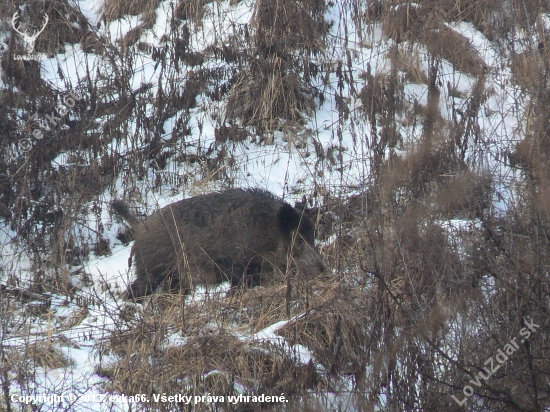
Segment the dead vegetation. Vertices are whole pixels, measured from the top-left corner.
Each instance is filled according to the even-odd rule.
[[[69,358],[64,354],[50,342],[37,342],[30,344],[23,353],[9,353],[10,363],[8,367],[19,370],[24,376],[24,369],[31,370],[37,367],[47,370],[66,368],[73,364],[73,360]]]
[[[143,21],[152,20],[154,22],[156,19],[156,10],[160,3],[160,0],[149,0],[145,1],[135,0],[126,0],[122,1],[106,0],[103,5],[102,17],[106,24],[128,15],[140,15],[143,17]]]
[[[485,65],[478,52],[465,37],[447,26],[446,22],[461,21],[446,18],[446,14],[439,16],[437,14],[427,13],[425,3],[418,4],[407,3],[397,6],[386,14],[382,22],[382,27],[385,34],[399,43],[406,41],[412,41],[424,44],[434,57],[447,60],[459,71],[476,76],[480,75],[486,69]]]
[[[479,31],[490,37],[500,28],[498,18],[505,17],[502,3],[494,0],[468,0],[457,3],[451,3],[444,0],[432,0],[417,2],[399,0],[394,2],[388,2],[378,1],[373,3],[365,15],[367,19],[378,19],[382,21],[385,33],[399,42],[409,40],[415,41],[426,33],[423,26],[428,22],[458,22],[463,21],[472,23]],[[517,7],[521,7],[520,2],[510,2]]]
[[[0,271],[0,365],[1,409],[15,410],[9,395],[34,383],[37,371],[63,372],[74,366],[63,348],[93,342],[102,391],[117,394],[287,394],[288,404],[219,403],[218,410],[528,410],[543,411],[550,405],[548,334],[550,246],[550,146],[548,138],[548,52],[547,5],[533,1],[345,1],[336,5],[322,1],[254,1],[251,21],[236,23],[230,36],[203,49],[194,36],[210,12],[210,1],[181,0],[176,4],[167,35],[152,45],[144,40],[157,19],[158,1],[105,1],[102,25],[130,16],[139,16],[139,25],[111,43],[69,2],[55,0],[46,4],[32,2],[20,12],[32,28],[47,12],[51,20],[36,44],[36,52],[62,56],[68,45],[80,42],[84,51],[98,60],[86,69],[76,88],[81,97],[64,117],[59,115],[60,101],[74,85],[58,65],[59,84],[44,80],[42,62],[13,59],[24,51],[24,42],[9,28],[14,6],[0,3],[3,42],[0,126],[0,215],[4,222]],[[316,185],[308,188],[301,205],[315,223],[328,273],[312,281],[286,274],[270,285],[228,293],[217,290],[186,300],[179,294],[156,294],[142,306],[120,303],[117,290],[86,272],[85,260],[112,254],[104,208],[110,191],[143,204],[149,196],[210,191],[248,178],[239,149],[250,145],[251,159],[282,130],[286,144],[312,160],[306,173]],[[487,124],[505,122],[490,110],[518,110],[525,105],[510,133],[508,151],[493,152],[495,136],[487,135]],[[489,67],[477,46],[453,28],[462,21],[479,31],[502,56],[501,67]],[[509,67],[518,90],[514,105],[493,108],[508,84],[490,84]],[[341,5],[352,20],[337,22],[360,31],[355,44],[347,32],[331,32],[326,12]],[[385,66],[377,67],[366,40],[377,23],[383,32]],[[144,56],[159,75],[156,83],[135,81],[136,62]],[[485,366],[515,338],[517,345],[496,373],[486,377]],[[443,61],[471,80],[471,88],[459,88],[442,74]],[[90,336],[92,312],[107,314],[113,323],[98,337]],[[317,125],[317,109],[328,100],[336,121]],[[216,119],[213,142],[203,143],[203,115]],[[350,179],[348,160],[365,164],[360,185]],[[39,127],[45,133],[24,153],[19,143]],[[186,406],[142,403],[136,410],[183,410]],[[64,120],[47,130],[39,125],[52,114]],[[323,185],[325,176],[336,171],[341,178],[338,186]],[[519,342],[526,321],[536,324],[529,338]],[[18,269],[18,259],[30,261],[27,276]],[[412,99],[408,94],[413,87],[426,93]],[[32,333],[36,325],[44,328],[39,338]]]
[[[188,20],[200,25],[204,16],[205,10],[204,6],[209,3],[211,3],[211,0],[180,0],[177,4],[174,12],[174,16],[181,20]]]
[[[309,320],[311,315],[328,307],[340,310],[333,296],[340,293],[334,279],[317,279],[307,282],[297,278],[290,283],[239,291],[235,294],[214,293],[201,300],[183,304],[179,295],[156,295],[143,309],[129,305],[121,312],[118,329],[105,344],[101,352],[116,354],[120,361],[103,367],[101,373],[110,378],[109,389],[120,391],[128,390],[151,394],[164,392],[169,393],[182,385],[200,393],[212,393],[228,395],[238,395],[235,384],[248,394],[264,394],[279,395],[283,392],[290,398],[303,396],[310,389],[328,388],[326,378],[320,374],[311,362],[300,362],[293,353],[268,337],[262,330],[291,316]],[[165,337],[175,332],[184,338],[181,344],[164,349]],[[228,403],[224,406],[231,410],[242,410],[246,405],[232,405]],[[156,360],[152,365],[148,360],[153,353]],[[326,290],[327,284],[332,284],[332,289]],[[351,346],[346,346],[345,350],[352,350]],[[248,405],[253,408],[260,406]]]
[[[288,121],[292,125],[301,123],[304,114],[311,115],[315,107],[311,93],[296,74],[285,69],[285,62],[274,56],[270,61],[260,60],[253,63],[248,70],[238,75],[229,96],[227,114],[228,119],[242,119],[244,126],[254,126],[264,132],[285,128],[284,127]]]
[[[326,6],[323,0],[299,2],[273,2],[264,0],[256,2],[251,26],[255,34],[250,40],[252,48],[248,54],[248,66],[234,81],[228,97],[226,118],[232,123],[238,119],[244,126],[252,126],[262,133],[284,128],[288,122],[291,127],[302,123],[303,119],[311,116],[316,106],[315,98],[317,94],[310,84],[301,76],[301,72],[310,72],[309,61],[324,51],[326,34],[328,30],[328,25],[323,16]]]

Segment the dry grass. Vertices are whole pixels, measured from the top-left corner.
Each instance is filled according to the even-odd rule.
[[[434,197],[432,205],[435,213],[440,213],[447,218],[453,218],[474,219],[481,216],[490,206],[492,193],[492,178],[488,175],[480,175],[471,172],[455,175],[446,176],[449,181],[443,182]]]
[[[10,354],[8,367],[18,370],[24,374],[24,368],[30,368],[26,370],[38,367],[48,370],[55,369],[66,368],[74,364],[73,360],[64,355],[59,349],[50,342],[33,342],[28,345],[24,351],[12,351]]]
[[[86,19],[77,7],[65,0],[55,0],[48,2],[46,5],[42,2],[32,0],[28,4],[30,8],[19,14],[19,29],[25,32],[32,33],[33,30],[40,29],[44,21],[44,14],[48,15],[49,20],[44,29],[44,30],[36,40],[34,52],[45,53],[50,56],[60,52],[64,52],[64,47],[65,43],[74,44],[80,41],[90,30]],[[12,4],[6,3],[0,6],[0,16],[6,17],[6,21],[10,21],[16,10]],[[23,53],[24,49],[17,49],[17,53]]]
[[[264,57],[275,56],[282,58],[297,51],[315,54],[322,52],[325,47],[324,39],[328,28],[323,16],[326,9],[326,4],[324,0],[309,0],[298,2],[275,2],[267,0],[261,0],[255,3],[254,12],[251,24],[255,30],[254,42],[257,52]]]
[[[118,42],[123,50],[127,50],[136,44],[139,40],[144,31],[144,26],[140,25],[132,29],[127,32],[122,39],[118,40]]]
[[[364,14],[368,21],[372,19],[382,20],[384,33],[397,41],[416,40],[424,31],[427,22],[435,20],[441,22],[455,22],[464,21],[473,23],[480,31],[488,35],[495,30],[494,23],[502,7],[501,3],[495,0],[468,0],[457,3],[443,0],[431,0],[420,2],[415,2],[407,0],[399,0],[388,4],[379,4],[377,8],[371,8],[370,13]]]
[[[445,59],[453,65],[459,71],[475,76],[480,76],[487,68],[477,51],[464,36],[458,33],[452,29],[442,24],[439,24],[430,30],[424,32],[424,41],[430,53],[439,58]]]
[[[408,50],[405,52],[399,50],[394,63],[398,71],[405,72],[406,80],[411,83],[422,84],[428,84],[428,77],[426,73],[422,70],[421,66],[420,57],[419,53],[412,50]]]
[[[58,91],[42,79],[39,63],[9,60],[23,45],[14,41],[2,61],[3,90],[0,96],[0,214],[33,264],[33,279],[23,285],[7,257],[0,264],[2,316],[1,410],[11,406],[4,388],[31,386],[37,369],[70,368],[58,345],[73,345],[61,336],[82,324],[89,313],[85,291],[91,282],[80,266],[91,255],[109,255],[103,210],[104,194],[123,181],[124,195],[142,202],[152,193],[202,193],[233,184],[243,160],[235,158],[235,143],[269,142],[275,129],[294,135],[315,112],[319,95],[311,79],[324,79],[325,94],[335,108],[334,141],[315,145],[315,190],[323,200],[313,212],[329,274],[310,281],[286,274],[259,288],[225,292],[215,291],[183,305],[181,295],[158,293],[142,306],[116,302],[114,308],[93,299],[116,324],[95,347],[100,360],[97,373],[104,378],[104,390],[117,393],[279,394],[283,391],[292,401],[273,410],[327,410],[327,400],[356,396],[353,402],[339,405],[341,410],[460,410],[450,395],[458,395],[491,356],[521,330],[524,318],[531,317],[542,327],[513,354],[497,375],[482,383],[464,407],[488,410],[544,410],[548,408],[548,327],[550,202],[550,142],[548,131],[547,39],[540,15],[549,9],[536,0],[510,1],[505,9],[496,1],[369,2],[346,2],[357,19],[380,22],[385,35],[395,41],[384,52],[390,70],[380,71],[353,71],[362,50],[350,50],[348,63],[327,46],[326,2],[314,0],[301,2],[256,1],[253,22],[225,43],[213,45],[203,54],[192,51],[190,27],[198,27],[205,14],[205,1],[179,1],[175,10],[177,28],[156,47],[138,43],[156,19],[157,1],[105,2],[104,22],[141,14],[141,24],[116,45],[98,37],[73,7],[61,0],[46,3],[51,20],[36,50],[57,54],[64,43],[83,41],[84,51],[97,54],[97,63],[80,86],[84,96],[71,112],[69,128],[52,131],[26,155],[17,150],[17,143],[33,126],[27,123],[29,115],[44,116],[54,109]],[[485,159],[483,130],[479,127],[484,102],[491,96],[485,66],[477,50],[446,23],[470,21],[511,58],[514,79],[529,98],[527,114],[521,119],[527,137],[506,158],[514,173],[515,203],[499,215],[494,202],[503,176],[488,175],[477,161]],[[439,66],[442,59],[476,80],[470,91],[448,91],[462,101],[451,118],[443,118],[439,109],[445,85]],[[191,109],[214,102],[220,110],[214,143],[207,148],[190,138]],[[360,186],[347,187],[342,128],[350,126],[354,143],[369,139],[359,161],[370,163]],[[147,84],[134,89],[134,56],[145,50],[162,70],[157,88]],[[27,337],[36,323],[58,326],[26,346],[9,347],[10,336]],[[407,102],[404,90],[408,83],[427,85],[428,103]],[[80,302],[65,318],[55,315],[51,297]],[[341,187],[321,187],[328,167],[341,170]],[[521,54],[513,50],[519,25],[530,36]],[[40,22],[42,2],[30,2],[29,19]],[[282,321],[275,343],[259,333]],[[220,410],[257,410],[270,405],[223,405]],[[406,141],[401,126],[415,127],[422,137]],[[442,224],[453,218],[471,224],[458,230]],[[312,354],[311,362],[300,362],[295,354],[304,347]],[[168,118],[178,123],[169,137],[162,128]],[[14,10],[0,3],[0,15],[8,22]],[[89,204],[99,224],[90,228],[89,212],[81,207]],[[422,71],[420,53],[428,49],[428,69]],[[136,409],[171,409],[167,406],[144,404]],[[358,96],[362,107],[355,111],[350,102]],[[408,149],[405,157],[394,155],[396,148]],[[95,284],[98,290],[109,292],[108,284]],[[55,161],[62,154],[67,160],[62,167]],[[361,91],[345,96],[345,89]],[[85,226],[86,235],[74,229]]]
[[[106,0],[103,6],[102,16],[105,22],[108,23],[121,18],[127,15],[139,15],[141,14],[145,17],[150,15],[155,16],[157,12],[155,12],[161,1],[159,0],[148,0],[144,1],[138,0],[126,0],[122,1],[110,0]],[[145,20],[149,20],[147,17]]]
[[[37,42],[38,51],[41,47],[49,54],[53,54],[63,52],[65,43],[74,44],[79,42],[86,36],[95,34],[91,29],[87,20],[80,10],[69,2],[65,0],[55,0],[47,4],[45,11],[49,16],[49,21],[44,36],[39,36]]]
[[[193,22],[201,26],[205,11],[204,6],[213,0],[180,0],[177,4],[174,13],[175,17],[181,20],[188,20]]]
[[[541,62],[538,53],[534,53],[530,50],[520,53],[512,55],[511,68],[514,75],[514,78],[523,90],[531,92],[535,91],[539,82],[538,75]]]
[[[260,1],[255,4],[254,13],[251,25],[255,31],[252,40],[253,52],[248,54],[248,64],[232,82],[233,84],[228,96],[226,115],[227,119],[233,122],[238,120],[245,126],[252,126],[262,133],[284,128],[287,122],[292,129],[301,123],[305,117],[311,116],[316,106],[314,99],[315,92],[293,67],[297,64],[305,64],[309,58],[322,52],[325,46],[325,37],[328,28],[323,16],[326,6],[323,0],[313,0],[304,2],[282,2]]]
[[[232,119],[241,119],[244,126],[253,126],[263,132],[272,131],[284,127],[286,122],[295,123],[301,123],[304,115],[311,115],[315,105],[310,91],[307,87],[295,73],[286,71],[284,61],[275,57],[272,61],[258,60],[251,65],[249,69],[240,73],[230,92],[227,105],[227,118]]]
[[[110,378],[109,389],[122,392],[133,391],[148,393],[163,393],[184,385],[198,392],[229,395],[236,394],[235,384],[240,385],[247,393],[279,395],[284,392],[289,398],[306,395],[309,389],[326,387],[327,381],[312,364],[303,364],[296,360],[293,352],[277,343],[264,340],[263,335],[257,335],[261,330],[279,321],[298,316],[302,319],[314,321],[316,313],[333,309],[340,311],[334,295],[340,293],[337,282],[330,278],[312,280],[307,284],[296,278],[289,285],[279,284],[229,293],[212,293],[202,300],[182,306],[180,295],[155,295],[142,310],[131,305],[126,307],[121,314],[121,328],[113,333],[102,349],[102,353],[118,355],[118,361],[102,369],[100,373]],[[165,346],[166,337],[175,332],[183,343]],[[229,409],[237,406],[225,404]],[[156,360],[151,365],[150,356]]]
[[[449,61],[457,70],[477,77],[486,70],[485,64],[476,50],[465,37],[443,23],[450,20],[435,17],[422,6],[409,6],[404,5],[389,12],[382,19],[382,28],[386,36],[399,42],[408,40],[425,44],[428,50],[433,56]]]
[[[364,285],[353,287],[345,286],[333,280],[319,284],[320,288],[312,291],[307,311],[304,315],[287,324],[279,333],[283,337],[292,344],[300,344],[310,349],[314,354],[316,358],[330,375],[353,375],[358,383],[365,378],[363,370],[366,360],[365,348],[369,346],[370,337],[368,327],[369,317],[365,310],[364,304],[370,293],[364,289]]]

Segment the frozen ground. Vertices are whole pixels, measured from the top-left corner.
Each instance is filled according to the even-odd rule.
[[[112,249],[112,256],[94,257],[82,266],[91,277],[91,285],[76,283],[82,292],[78,298],[89,300],[88,311],[83,313],[78,301],[67,302],[54,296],[52,302],[53,317],[48,320],[37,320],[31,330],[3,337],[2,342],[15,348],[19,345],[51,339],[62,352],[74,362],[71,367],[45,370],[38,369],[34,386],[26,387],[24,392],[14,382],[12,391],[21,395],[58,394],[79,398],[74,405],[63,404],[67,410],[130,410],[131,406],[124,402],[108,402],[100,386],[103,379],[96,374],[98,367],[109,363],[110,358],[98,356],[96,346],[109,332],[114,324],[113,316],[121,308],[116,291],[123,291],[134,275],[127,270],[131,246],[123,247],[115,237],[120,227],[105,210],[100,217]],[[369,173],[370,129],[355,123],[361,104],[347,85],[339,93],[349,99],[353,115],[345,122],[341,119],[332,98],[326,99],[301,133],[293,139],[304,139],[306,144],[299,147],[281,132],[274,132],[274,144],[238,143],[233,150],[240,168],[232,170],[235,187],[262,187],[292,202],[302,197],[292,192],[294,188],[324,187],[335,191],[344,189],[348,195],[359,189]],[[507,59],[470,23],[450,23],[448,27],[465,36],[489,68],[486,83],[489,97],[484,101],[478,125],[485,149],[482,154],[487,168],[504,177],[513,177],[500,160],[515,142],[523,138],[521,122],[525,108],[523,95],[512,83],[510,70],[504,63]],[[380,25],[370,26],[369,35],[357,33],[344,5],[337,0],[325,17],[334,21],[329,38],[330,50],[325,57],[328,62],[350,57],[356,90],[360,90],[364,82],[360,75],[369,69],[375,74],[389,71],[388,52],[393,42],[384,37]],[[218,45],[238,27],[251,19],[253,1],[243,1],[232,7],[228,1],[208,3],[203,24],[194,27],[191,43],[195,51],[205,50],[211,45]],[[43,60],[41,66],[43,79],[64,91],[67,82],[76,89],[85,75],[85,66],[103,69],[102,56],[83,52],[79,44],[67,47],[66,53]],[[196,148],[208,147],[214,138],[216,108],[203,101],[192,112],[188,142],[197,142]],[[240,339],[276,342],[296,355],[297,361],[307,364],[314,357],[307,348],[300,345],[292,346],[275,332],[287,322],[277,322],[252,336],[240,334]],[[134,89],[147,82],[152,85],[152,94],[157,92],[160,70],[150,56],[144,53],[139,55],[131,83]],[[173,6],[171,0],[166,0],[157,8],[157,22],[153,28],[144,32],[140,40],[157,48],[163,36],[169,32],[169,16]],[[447,83],[466,97],[472,92],[476,80],[470,75],[458,72],[450,63],[443,61],[440,67],[441,82]],[[99,31],[114,43],[139,24],[140,16],[128,16],[100,27]],[[332,145],[344,147],[341,164],[332,165],[327,161],[320,167],[317,163],[311,137],[326,148]],[[408,82],[404,88],[405,107],[427,103],[427,85]],[[151,192],[143,202],[149,212],[195,192],[185,192],[161,194]],[[448,95],[448,89],[443,86],[439,107],[442,117],[448,119],[466,104],[464,99]],[[407,156],[409,146],[422,134],[421,126],[401,123],[399,131],[406,145],[396,148],[402,156]],[[20,257],[11,240],[17,235],[5,226],[0,232],[3,259],[15,259]],[[100,20],[100,2],[92,0],[82,0],[77,4],[93,26]],[[32,270],[23,258],[16,264],[21,282],[30,279]],[[422,70],[428,71],[428,53],[422,46],[414,45]],[[333,73],[326,85],[326,94],[335,94],[338,80]],[[508,196],[508,181],[504,180],[496,185],[504,199]],[[165,121],[164,130],[167,137],[172,134],[176,118]],[[181,175],[190,172],[170,163],[165,170]],[[68,160],[64,153],[52,163],[62,168]],[[441,222],[450,229],[472,222]],[[60,410],[58,405],[45,405],[40,410]],[[166,344],[177,344],[182,339],[173,335]],[[209,184],[202,192],[217,190],[216,184]],[[96,220],[97,216],[91,212],[86,219],[88,223]],[[68,327],[71,318],[79,317],[77,325]],[[105,193],[103,199],[107,204],[112,198],[112,193]],[[118,195],[124,188],[122,177],[118,183]],[[188,299],[200,299],[200,291]],[[117,151],[124,153],[125,148],[116,147]],[[338,127],[341,131],[340,138],[335,131]]]

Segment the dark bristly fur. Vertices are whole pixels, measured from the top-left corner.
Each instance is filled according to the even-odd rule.
[[[127,298],[138,299],[151,293],[168,277],[171,287],[178,286],[187,293],[197,284],[214,285],[228,280],[233,284],[258,285],[265,274],[285,273],[289,262],[307,277],[313,277],[326,270],[321,258],[314,248],[314,227],[310,220],[294,208],[268,192],[255,189],[251,190],[233,189],[221,192],[198,196],[180,201],[167,206],[141,221],[134,216],[124,202],[116,199],[112,204],[113,210],[128,221],[135,233],[135,255],[137,278],[127,292]]]
[[[128,207],[123,201],[119,200],[114,200],[111,204],[112,207],[115,212],[126,220],[131,226],[135,226],[139,221],[138,220],[130,211]]]

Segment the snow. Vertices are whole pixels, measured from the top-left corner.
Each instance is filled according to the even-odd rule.
[[[281,133],[274,133],[274,144],[261,146],[251,143],[236,143],[233,154],[242,167],[237,171],[227,171],[237,187],[262,187],[290,201],[300,199],[300,195],[292,194],[292,187],[340,187],[343,181],[350,188],[361,187],[369,168],[370,130],[358,130],[350,121],[342,125],[332,99],[326,99],[301,135],[289,138]],[[89,307],[89,316],[78,326],[62,333],[78,344],[79,348],[59,347],[74,363],[73,367],[48,371],[38,378],[36,392],[58,393],[60,387],[76,388],[80,396],[102,393],[99,385],[102,380],[95,371],[99,361],[95,358],[94,342],[106,335],[114,323],[108,311],[120,308],[116,296],[101,288],[102,283],[111,285],[114,291],[123,291],[133,278],[127,266],[131,246],[121,246],[116,239],[116,231],[121,225],[111,224],[111,217],[105,211],[100,218],[106,227],[106,236],[112,248],[111,256],[93,258],[83,267],[92,277],[94,288],[87,290],[91,297],[102,297],[103,307]],[[525,109],[520,89],[512,83],[510,70],[502,67],[503,56],[470,22],[447,23],[449,28],[465,36],[490,68],[485,88],[489,96],[483,104],[479,126],[485,146],[486,169],[499,171],[498,175],[513,178],[513,173],[506,170],[500,156],[526,135],[522,121]],[[339,3],[327,11],[326,18],[335,22],[329,39],[335,46],[331,61],[343,58],[351,51],[352,72],[356,79],[355,89],[360,90],[364,82],[357,76],[370,68],[372,74],[389,72],[387,53],[393,42],[384,38],[380,24],[370,26],[368,35],[351,30],[352,25],[344,28],[341,17],[347,11]],[[230,7],[228,2],[214,2],[206,5],[205,17],[201,24],[189,23],[191,34],[190,49],[201,52],[212,46],[219,46],[252,17],[252,1],[244,1]],[[66,45],[66,52],[41,61],[42,78],[62,91],[68,91],[82,85],[89,67],[91,75],[107,69],[99,56],[83,52],[80,45]],[[214,141],[214,131],[217,121],[206,108],[210,103],[202,101],[191,113],[191,134],[185,142],[205,148]],[[299,344],[291,345],[275,333],[293,319],[272,324],[251,336],[240,335],[240,339],[270,342],[293,354],[298,362],[305,364],[316,358],[307,348]],[[145,84],[152,84],[151,94],[157,92],[161,72],[149,54],[139,52],[131,82],[134,90]],[[161,39],[170,33],[170,14],[173,3],[167,0],[158,6],[156,25],[141,36],[141,41],[156,47],[162,47]],[[326,160],[316,174],[314,149],[309,142],[302,149],[292,143],[292,139],[309,141],[312,136],[325,148],[333,145],[343,147],[341,163],[333,167]],[[473,77],[455,70],[449,62],[443,61],[440,67],[440,81],[468,96],[477,83]],[[141,16],[126,16],[100,28],[99,32],[114,43],[141,23]],[[427,106],[428,88],[425,84],[405,83],[404,93],[408,106],[414,102]],[[439,109],[443,117],[450,118],[457,108],[465,110],[463,99],[448,96],[448,89],[443,86]],[[149,207],[148,212],[190,195],[189,192],[160,195],[150,192],[144,202]],[[101,3],[91,0],[79,0],[78,6],[94,27],[101,19]],[[16,247],[7,240],[16,236],[3,228],[1,233],[2,256],[16,256]],[[53,300],[52,304],[58,317],[68,315],[78,309],[77,305]],[[441,223],[449,230],[464,230],[477,222],[455,220]],[[421,127],[403,127],[401,132],[406,141],[413,142],[421,135]],[[76,405],[78,410],[108,410],[108,404],[87,402]],[[174,132],[179,113],[162,124],[167,138]],[[353,101],[351,108],[359,109],[360,103],[346,85],[339,93]],[[333,72],[326,88],[328,94],[335,94],[337,80]],[[60,168],[68,163],[68,153],[62,153],[53,163]],[[165,168],[182,176],[189,171],[171,163]],[[509,181],[496,182],[500,194],[509,192]],[[421,57],[422,69],[427,72],[426,51],[419,47],[418,52]],[[172,345],[181,344],[185,339],[172,334],[167,341]],[[21,281],[30,280],[30,269],[23,259],[18,265],[29,275]],[[49,326],[43,321],[35,330],[43,334]],[[123,193],[124,184],[120,179],[115,190],[119,195]],[[201,289],[188,299],[192,302],[202,297]],[[127,405],[116,405],[114,410],[126,410]],[[510,195],[498,204],[504,209]],[[187,73],[173,73],[184,81]],[[105,204],[112,200],[112,194],[105,194]],[[74,286],[86,290],[86,285],[76,282]],[[131,124],[129,132],[136,133],[135,124]],[[88,217],[90,222],[98,218],[91,213]],[[549,17],[545,15],[542,20],[548,25]],[[64,81],[60,79],[59,69],[63,72]],[[117,146],[116,150],[123,153],[125,149]],[[208,190],[219,189],[214,184]],[[344,167],[345,173],[338,169]]]

